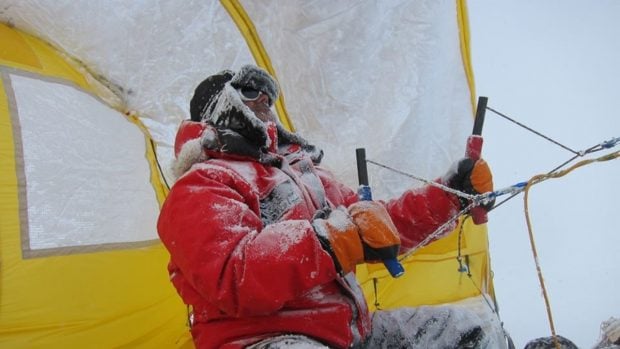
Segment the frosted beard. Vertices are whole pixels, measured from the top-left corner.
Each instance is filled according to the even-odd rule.
[[[259,148],[269,148],[274,141],[277,145],[277,140],[270,140],[265,123],[259,119],[249,107],[243,103],[237,90],[229,82],[224,85],[223,89],[212,103],[206,105],[202,115],[206,115],[202,121],[215,126],[218,128],[234,131]]]
[[[277,153],[280,146],[297,145],[312,158],[314,163],[319,163],[323,155],[322,151],[309,143],[302,137],[285,129],[278,121],[263,122],[255,114],[242,100],[237,90],[228,81],[222,90],[212,103],[205,106],[202,115],[206,116],[202,121],[212,125],[218,130],[219,150],[228,153],[246,154],[253,158],[259,158],[272,159],[265,154]],[[207,148],[215,146],[212,142],[202,144]],[[222,142],[223,138],[228,141]]]

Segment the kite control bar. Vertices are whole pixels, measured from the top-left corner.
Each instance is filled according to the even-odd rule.
[[[358,194],[360,200],[365,201],[372,201],[372,193],[369,185],[366,159],[365,148],[358,148],[356,151],[357,165],[359,185]],[[384,265],[391,275],[392,277],[396,278],[404,274],[404,268],[396,258],[392,258],[383,260]]]
[[[467,142],[466,152],[465,156],[475,161],[480,159],[483,144],[482,131],[488,98],[483,96],[479,97],[472,135],[469,136]],[[483,207],[477,206],[471,208],[470,212],[473,222],[477,225],[486,223],[488,221],[487,212]]]

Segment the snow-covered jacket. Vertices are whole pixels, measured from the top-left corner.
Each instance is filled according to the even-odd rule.
[[[358,200],[355,192],[339,182],[298,144],[287,144],[270,154],[275,161],[262,161],[256,158],[227,153],[224,149],[205,149],[205,132],[214,132],[203,123],[186,121],[181,125],[175,147],[179,157],[201,139],[192,159],[198,159],[174,184],[162,208],[158,224],[159,235],[170,254],[169,270],[171,281],[184,301],[193,307],[192,333],[197,348],[242,348],[263,338],[288,333],[308,335],[334,348],[346,348],[363,341],[370,331],[369,315],[363,295],[352,274],[342,278],[337,272],[331,257],[321,246],[311,224],[314,214],[325,205],[333,207],[349,205]],[[418,190],[409,190],[400,197],[384,203],[401,235],[402,248],[407,249],[421,241],[456,212],[460,206],[457,198],[433,186]]]

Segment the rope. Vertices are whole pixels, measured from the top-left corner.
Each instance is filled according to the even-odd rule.
[[[573,156],[569,159],[565,161],[561,164],[557,166],[553,169],[547,172],[548,175],[555,172],[577,158],[600,151],[614,147],[620,142],[620,137],[616,137],[611,139],[607,141],[602,142],[591,147],[585,150],[578,152],[578,154]],[[520,193],[522,191],[516,191],[507,198],[497,203],[491,208],[490,207],[489,212],[495,209],[511,199]]]
[[[431,234],[424,239],[404,254],[400,256],[399,261],[402,261],[407,258],[413,254],[419,249],[424,246],[437,237],[441,234],[446,232],[446,228],[453,224],[461,216],[467,213],[471,208],[475,206],[475,202],[472,201],[469,205],[464,208],[439,227]]]
[[[545,285],[542,273],[542,269],[540,265],[531,222],[529,215],[528,199],[529,191],[532,185],[540,182],[536,182],[537,178],[533,177],[526,187],[524,197],[524,209],[528,231],[531,249],[536,267],[537,274],[545,303],[548,320],[556,349],[560,349],[559,343],[557,340],[557,336],[553,319],[549,297]]]
[[[165,175],[158,157],[156,149],[157,149],[156,144],[153,139],[150,139],[150,143],[153,150],[154,159],[155,161],[162,179],[163,179],[163,183],[168,191],[170,190],[170,186],[167,181]]]
[[[495,110],[490,107],[487,106],[487,109],[502,117],[531,132],[557,145],[573,153],[574,154],[579,155],[580,153],[560,143],[541,133],[515,120],[500,112]]]
[[[556,332],[549,298],[544,281],[542,270],[540,265],[528,206],[529,192],[531,187],[548,179],[562,177],[580,167],[597,162],[608,161],[620,157],[620,151],[616,151],[598,158],[583,160],[562,171],[558,170],[578,158],[599,151],[615,147],[620,141],[620,136],[578,152],[498,112],[491,108],[487,107],[491,111],[567,150],[575,155],[547,173],[532,177],[529,181],[520,183],[492,192],[479,195],[466,194],[443,185],[396,169],[371,160],[366,161],[376,165],[436,187],[470,201],[468,206],[464,208],[411,249],[400,257],[399,261],[406,259],[441,234],[460,217],[468,213],[472,207],[489,202],[500,195],[511,194],[508,198],[493,207],[489,211],[501,205],[523,191],[524,195],[524,210],[530,243],[539,281],[543,296],[550,328],[556,349],[561,349]],[[459,264],[459,272],[467,272],[470,279],[476,288],[481,292],[469,273],[469,266],[464,266],[461,253],[461,244],[462,224],[459,233],[457,260]],[[499,317],[499,313],[487,302],[488,307]]]
[[[486,109],[507,120],[539,136],[569,151],[575,155],[569,159],[548,172],[549,173],[555,172],[577,158],[582,157],[587,154],[602,150],[611,148],[620,142],[620,136],[593,146],[583,151],[576,151],[531,128],[496,110],[487,106]],[[507,198],[495,204],[494,207],[490,208],[488,212],[502,205],[520,193],[516,192]]]
[[[562,177],[578,168],[597,162],[609,161],[620,157],[620,151],[616,151],[606,155],[592,159],[583,160],[562,171],[553,171],[549,173],[534,176],[529,181],[520,183],[486,194],[470,196],[471,201],[469,205],[464,208],[411,249],[400,257],[398,261],[402,261],[411,255],[441,234],[460,217],[468,213],[471,208],[494,197],[505,194],[510,193],[514,196],[524,190],[524,210],[530,243],[539,281],[542,291],[547,313],[548,320],[556,349],[561,349],[557,336],[553,319],[549,297],[545,285],[541,266],[540,265],[529,212],[528,200],[531,187],[544,181],[549,179]],[[585,153],[591,153],[595,151],[611,148],[620,142],[620,138],[615,138],[608,142],[604,142],[585,151]],[[409,177],[420,180],[428,184],[448,188],[451,192],[455,190],[444,186],[391,168],[373,161],[367,160],[367,161],[379,166],[396,171]],[[460,235],[459,237],[459,252],[457,258],[459,265],[459,272],[467,271],[462,264],[462,260],[460,252]],[[493,308],[489,305],[494,312]]]
[[[469,270],[469,265],[467,262],[465,267],[463,264],[462,251],[462,239],[465,220],[471,216],[465,216],[461,222],[459,229],[457,243],[457,256],[456,258],[459,264],[459,266],[458,271],[462,273],[467,271],[469,276],[471,277],[471,274]]]
[[[474,195],[462,192],[437,182],[433,181],[405,172],[373,160],[367,159],[366,161],[380,167],[387,169],[391,171],[441,189],[457,196],[473,202],[475,206],[485,204],[502,195],[511,194],[508,198],[496,204],[488,210],[489,212],[503,204],[523,191],[527,182],[522,182],[490,193]],[[587,149],[578,152],[571,158],[547,173],[547,175],[551,175],[577,158],[599,151],[611,148],[620,143],[620,136],[595,145]]]
[[[540,285],[545,303],[548,320],[556,349],[561,349],[555,329],[549,297],[546,288],[535,242],[533,230],[528,208],[529,191],[531,187],[548,179],[562,177],[580,167],[597,162],[608,161],[620,157],[620,150],[597,158],[584,160],[577,163],[565,170],[560,171],[560,169],[579,157],[599,151],[612,148],[620,143],[620,137],[612,138],[611,140],[602,142],[582,151],[576,151],[487,106],[487,109],[504,118],[557,145],[573,153],[572,157],[547,173],[532,177],[529,181],[516,184],[493,192],[480,195],[470,195],[450,188],[442,184],[425,179],[370,160],[368,162],[400,174],[439,188],[463,198],[470,200],[469,205],[460,211],[423,240],[398,259],[401,261],[409,257],[420,248],[440,235],[461,216],[467,214],[472,207],[489,202],[500,195],[511,194],[511,196],[492,207],[489,211],[501,205],[523,191],[524,195],[524,210],[530,243]],[[481,292],[469,273],[469,267],[463,265],[461,250],[461,244],[462,224],[459,233],[457,260],[459,264],[459,272],[467,272],[474,286]],[[487,304],[492,311],[499,317],[498,313],[491,305]]]
[[[499,313],[497,304],[496,299],[492,298],[493,302],[492,305],[488,298],[488,294],[481,289],[476,283],[469,267],[469,256],[465,254],[465,261],[463,266],[462,247],[463,227],[466,219],[471,218],[471,216],[467,215],[463,218],[459,229],[458,242],[458,251],[457,260],[459,264],[458,272],[463,273],[467,272],[467,276],[471,283],[479,293],[484,300],[487,306],[490,310],[496,317],[501,325],[504,336],[509,349],[515,349],[515,347],[511,337],[507,330],[504,327],[504,323],[501,318]]]
[[[528,204],[529,192],[532,186],[552,178],[558,178],[562,177],[576,169],[592,163],[612,160],[620,157],[620,150],[597,158],[585,160],[579,162],[565,170],[547,174],[543,174],[532,177],[528,182],[524,190],[524,210],[530,243],[539,281],[546,307],[547,315],[550,327],[556,349],[560,349],[560,345],[557,338],[551,308],[549,297],[545,285],[541,267],[539,261],[538,254],[535,242],[533,230],[529,213],[529,208]]]
[[[462,198],[469,200],[474,200],[476,197],[476,195],[468,194],[454,189],[440,183],[423,178],[397,169],[377,162],[369,159],[366,160],[366,161],[375,165],[389,170],[398,173],[402,175],[422,182],[429,185],[434,186],[441,189],[445,191],[456,195]]]
[[[468,205],[439,227],[432,233],[406,253],[401,256],[400,261],[408,257],[414,253],[420,248],[437,237],[442,233],[460,217],[468,213],[471,208],[488,202],[497,197],[507,194],[512,194],[511,198],[535,184],[539,183],[550,178],[557,178],[563,176],[577,168],[594,162],[603,161],[607,161],[616,158],[620,152],[616,151],[607,155],[594,159],[583,160],[566,170],[552,172],[542,175],[535,176],[527,182],[522,182],[488,193],[475,195],[467,194],[438,183],[418,177],[371,160],[366,161],[379,166],[394,171],[405,176],[419,180],[429,185],[435,186],[461,197],[465,198],[471,202]],[[620,141],[620,138],[616,138],[614,145]],[[593,152],[593,147],[589,149],[589,153]]]

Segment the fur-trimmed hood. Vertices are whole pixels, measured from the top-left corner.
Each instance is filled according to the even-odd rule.
[[[259,146],[271,146],[266,126],[242,100],[238,90],[242,88],[250,88],[265,93],[269,98],[270,104],[274,103],[280,93],[277,83],[264,69],[251,65],[245,65],[236,73],[230,70],[225,70],[208,77],[198,85],[190,102],[190,108],[191,120],[204,122],[222,128],[230,129],[242,135],[250,141],[255,143]]]
[[[256,161],[266,165],[279,167],[285,158],[291,163],[296,158],[309,157],[314,164],[319,164],[322,159],[323,151],[313,145],[309,144],[306,140],[295,134],[286,130],[280,125],[273,124],[266,127],[266,132],[273,133],[276,139],[277,145],[274,152],[267,147],[258,147],[240,134],[230,129],[216,127],[207,123],[184,120],[180,126],[175,141],[175,159],[172,164],[172,170],[175,180],[189,170],[194,164],[206,161],[209,157]]]
[[[245,87],[254,89],[267,94],[272,103],[277,99],[279,91],[276,81],[263,69],[250,65],[245,65],[237,73],[227,70],[208,77],[198,85],[190,102],[191,120],[184,121],[179,128],[175,143],[175,151],[176,159],[173,164],[173,173],[176,179],[187,171],[194,163],[205,161],[209,157],[223,157],[237,159],[250,159],[272,166],[279,166],[283,156],[289,157],[293,154],[304,154],[310,157],[314,163],[318,164],[322,158],[323,152],[295,133],[288,131],[278,122],[262,122],[241,99],[238,89]]]

